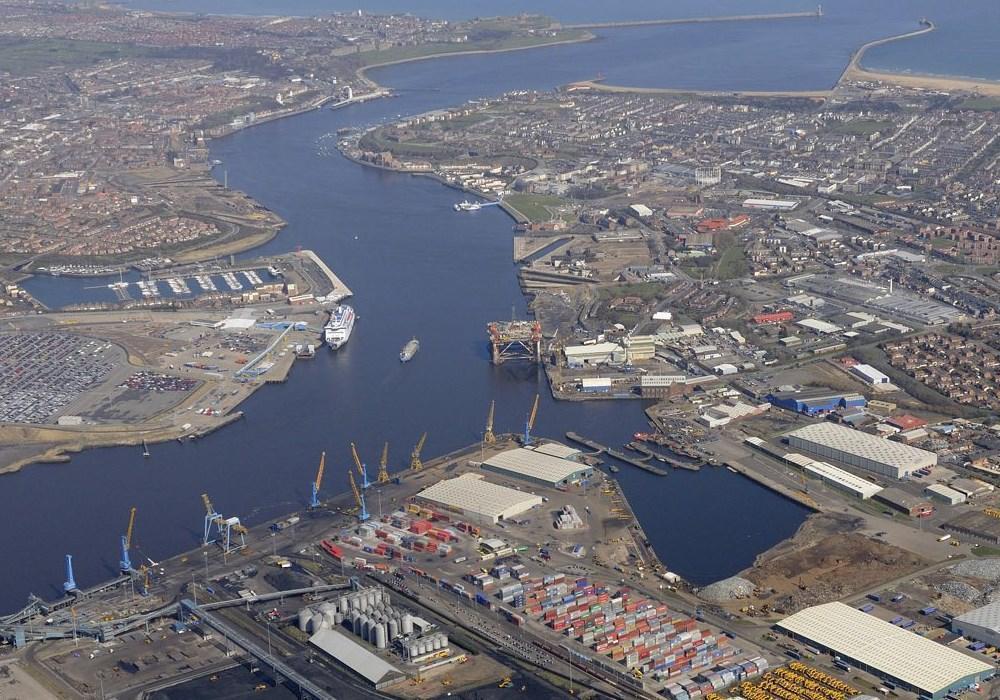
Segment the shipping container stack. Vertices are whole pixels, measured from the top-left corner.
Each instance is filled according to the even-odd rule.
[[[343,535],[336,546],[340,553],[336,555],[323,545],[325,550],[338,561],[344,561],[342,548],[348,547],[360,550],[361,554],[394,560],[412,561],[412,557],[404,551],[433,553],[443,557],[449,556],[453,550],[453,544],[460,541],[460,533],[473,537],[474,528],[464,523],[452,523],[442,526],[442,515],[432,511],[420,510],[418,515],[431,517],[412,518],[404,511],[397,511],[376,521],[357,526],[352,534]],[[367,556],[354,558],[354,565],[360,568],[371,568]]]
[[[757,656],[744,661],[717,667],[709,671],[703,672],[695,678],[690,678],[668,683],[665,688],[666,695],[673,700],[696,700],[700,698],[707,698],[712,694],[717,693],[737,683],[757,677],[766,672],[769,666],[767,661],[763,657]]]
[[[498,596],[505,602],[514,603],[516,596],[524,601],[524,611],[528,616],[537,617],[554,630],[571,636],[595,651],[625,666],[628,671],[637,669],[660,678],[674,678],[714,666],[737,653],[725,637],[715,635],[707,629],[699,629],[694,619],[670,610],[665,604],[638,596],[626,589],[611,593],[606,587],[592,584],[585,578],[567,579],[561,574],[540,578],[530,578],[500,588]]]

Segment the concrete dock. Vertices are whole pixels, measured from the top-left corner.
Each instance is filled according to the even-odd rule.
[[[565,436],[571,441],[583,445],[592,449],[597,452],[602,452],[610,457],[658,476],[666,476],[668,472],[638,459],[632,458],[622,452],[612,449],[597,442],[581,436],[574,432],[568,431]]]
[[[298,254],[307,258],[321,270],[332,286],[332,291],[327,296],[328,300],[339,301],[347,298],[353,296],[353,292],[349,289],[323,260],[312,250],[303,250],[298,252]]]

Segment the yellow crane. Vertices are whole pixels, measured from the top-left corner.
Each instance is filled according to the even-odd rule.
[[[486,444],[495,444],[497,440],[493,430],[495,411],[495,400],[491,401],[491,402],[487,418],[483,441]]]
[[[369,515],[366,509],[364,498],[362,492],[359,490],[355,481],[353,471],[348,470],[349,481],[359,512],[359,519],[362,523],[369,519]]]
[[[424,432],[412,451],[411,454],[410,470],[415,471],[421,470],[423,466],[420,455],[422,449],[425,443],[428,434]]]
[[[388,460],[388,454],[389,444],[386,440],[384,444],[379,464],[379,470],[377,478],[378,483],[386,483],[390,481],[390,478],[387,470]]]
[[[537,416],[539,404],[540,395],[536,394],[532,409],[526,421],[523,439],[524,445],[528,445],[532,442],[531,431],[533,430]]]
[[[130,512],[128,524],[126,532],[126,546],[130,549],[134,527],[137,508],[134,506],[130,508]]]
[[[366,489],[371,485],[367,477],[367,473],[365,465],[361,461],[355,444],[352,441],[351,446],[352,455],[358,474],[362,480],[361,488]]]
[[[120,569],[122,573],[128,573],[132,571],[132,565],[130,557],[130,549],[136,514],[136,508],[134,505],[130,510],[129,519],[126,534],[121,537],[121,548]]]
[[[310,506],[312,508],[318,508],[320,505],[319,494],[325,469],[325,451],[322,451],[320,460],[316,476],[312,486]]]

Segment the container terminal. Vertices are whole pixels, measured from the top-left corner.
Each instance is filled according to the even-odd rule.
[[[899,697],[945,697],[941,692],[977,686],[992,674],[993,665],[929,641],[918,650],[930,662],[946,653],[964,660],[957,671],[912,679],[919,691],[906,692],[907,670],[898,659],[882,668],[847,664],[835,645],[861,643],[847,632],[823,636],[823,618],[799,613],[783,628],[770,621],[735,617],[722,606],[709,604],[657,558],[617,483],[594,458],[570,445],[534,436],[530,418],[522,435],[494,434],[491,410],[482,442],[425,462],[421,453],[426,435],[409,451],[408,463],[393,463],[387,442],[372,474],[353,443],[347,451],[349,493],[326,493],[327,452],[300,470],[312,496],[298,512],[251,527],[225,508],[225,494],[203,494],[204,517],[192,526],[200,535],[200,548],[159,562],[132,546],[134,532],[150,526],[134,508],[122,517],[122,537],[108,545],[120,575],[94,586],[75,581],[72,553],[65,555],[62,599],[48,601],[33,596],[22,610],[0,618],[0,635],[12,648],[13,663],[54,697],[141,697],[159,691],[212,693],[212,685],[228,683],[234,674],[261,692],[280,684],[301,698],[428,697],[483,690],[625,698],[717,699],[725,689],[753,700],[842,700],[896,679]],[[846,616],[846,624],[875,635],[878,625]]]

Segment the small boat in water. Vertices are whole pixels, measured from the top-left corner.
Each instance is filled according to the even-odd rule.
[[[419,350],[420,344],[416,338],[414,338],[406,343],[399,354],[400,361],[405,363],[411,360]]]
[[[618,473],[620,472],[620,468],[614,465],[609,465],[609,471],[612,473]]]
[[[147,444],[145,440],[144,439],[142,443],[143,451],[143,457],[147,457],[146,458],[150,457],[150,453]]]

